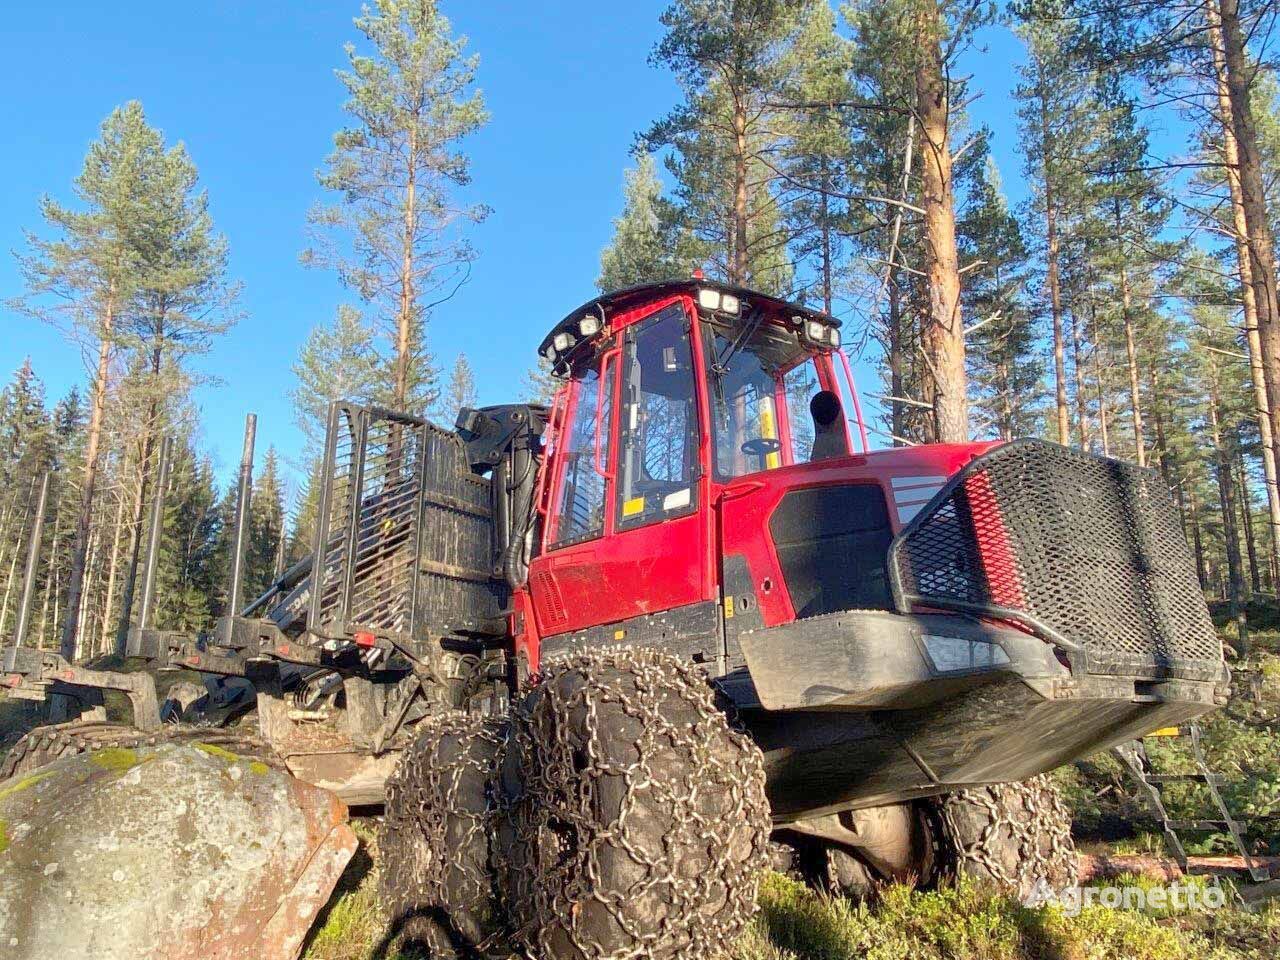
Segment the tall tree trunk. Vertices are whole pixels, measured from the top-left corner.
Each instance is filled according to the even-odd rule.
[[[414,301],[414,242],[416,235],[416,177],[417,143],[416,132],[410,132],[407,161],[407,180],[404,209],[400,277],[400,298],[397,321],[393,395],[393,408],[404,411],[408,406]]]
[[[8,619],[9,603],[15,581],[18,557],[28,536],[27,529],[33,510],[32,498],[34,493],[36,479],[33,476],[28,492],[28,496],[22,515],[23,519],[12,539],[12,547],[9,566],[3,598],[0,602],[0,637],[4,637]]]
[[[49,554],[44,594],[42,600],[37,646],[44,648],[47,635],[48,615],[51,596],[55,596],[58,592],[58,579],[59,567],[58,548],[61,530],[61,513],[55,519],[52,541]]]
[[[160,415],[160,376],[163,358],[164,322],[162,317],[158,323],[151,358],[152,389],[157,393],[150,400],[140,451],[139,464],[141,474],[133,506],[129,546],[129,560],[122,593],[121,610],[116,638],[116,654],[122,656],[125,650],[137,580],[145,505],[147,501],[151,478],[151,462]]]
[[[1075,382],[1075,399],[1077,411],[1077,431],[1079,447],[1083,450],[1088,450],[1090,443],[1089,425],[1085,387],[1085,375],[1082,356],[1083,352],[1082,337],[1079,324],[1073,312],[1069,320],[1073,354],[1073,370]]]
[[[1246,228],[1251,277],[1258,320],[1259,341],[1273,438],[1280,438],[1280,297],[1278,293],[1273,239],[1267,213],[1262,162],[1250,100],[1251,82],[1255,73],[1248,61],[1239,14],[1239,0],[1220,0],[1224,61],[1231,112],[1231,119],[1238,155],[1239,186]]]
[[[905,386],[902,327],[901,292],[896,281],[896,276],[891,272],[888,279],[888,292],[889,300],[888,359],[891,395],[895,398],[904,397]],[[905,405],[898,398],[890,401],[891,405],[890,420],[894,446],[902,445],[898,437],[904,437],[906,428],[904,412]]]
[[[143,525],[151,478],[151,461],[154,444],[153,429],[147,426],[142,442],[138,463],[141,474],[136,489],[130,517],[129,538],[127,552],[128,556],[115,644],[116,654],[123,655],[131,622],[132,607],[139,567]],[[153,417],[157,415],[157,408],[154,402],[148,415],[148,423],[153,422]]]
[[[1043,179],[1047,244],[1046,273],[1051,305],[1055,380],[1055,405],[1058,442],[1064,446],[1070,444],[1070,432],[1065,364],[1064,326],[1059,265],[1059,239],[1057,225],[1056,191],[1049,160],[1051,139],[1048,122],[1047,95],[1042,86],[1040,90],[1041,146],[1043,161],[1042,173]]]
[[[111,617],[114,604],[122,535],[124,524],[125,497],[121,495],[118,499],[111,553],[108,568],[106,592],[102,607],[100,644],[99,648],[103,653],[107,649],[112,621]]]
[[[935,439],[940,442],[964,442],[969,439],[967,407],[964,334],[960,305],[960,284],[956,236],[954,190],[949,135],[949,89],[943,61],[943,32],[940,12],[934,0],[925,0],[917,6],[917,50],[915,73],[916,112],[920,120],[923,146],[920,206],[924,209],[924,230],[930,305],[921,333],[921,345],[935,389],[933,400]]]
[[[89,574],[87,580],[92,581],[92,570],[96,563],[100,540],[100,531],[95,529],[91,531],[87,553]],[[78,638],[76,648],[74,652],[74,659],[81,659],[89,653],[89,639],[84,631],[77,631]],[[78,618],[85,618],[88,607],[89,591],[83,591],[80,600],[80,607],[76,614]]]
[[[1104,368],[1101,359],[1101,349],[1095,345],[1093,356],[1093,362],[1098,411],[1098,417],[1102,454],[1106,456],[1111,456],[1110,433],[1108,419],[1109,415],[1106,398],[1107,387]]]
[[[1164,422],[1159,384],[1159,377],[1153,362],[1147,364],[1148,384],[1152,401],[1151,405],[1159,469],[1166,484],[1173,486],[1171,459]]]
[[[824,311],[828,316],[833,314],[833,279],[832,275],[833,265],[832,236],[829,207],[830,178],[829,173],[824,172],[824,188],[820,195],[822,292]]]
[[[1215,68],[1218,101],[1223,130],[1223,156],[1232,203],[1232,221],[1241,287],[1244,320],[1255,406],[1258,417],[1270,533],[1270,567],[1280,570],[1280,478],[1278,474],[1276,447],[1268,393],[1248,237],[1248,229],[1239,174],[1239,153],[1236,139],[1232,105],[1226,74],[1225,56],[1220,20],[1215,0],[1207,0],[1207,11]]]
[[[1216,473],[1222,520],[1225,552],[1228,568],[1228,596],[1231,618],[1237,625],[1238,638],[1237,651],[1241,656],[1247,655],[1249,642],[1247,625],[1242,604],[1244,582],[1236,517],[1235,490],[1231,453],[1224,446],[1220,423],[1220,399],[1217,364],[1210,359],[1209,396],[1209,410],[1211,435],[1216,457]]]
[[[1240,509],[1249,570],[1249,595],[1261,592],[1262,588],[1248,478],[1243,452],[1237,442],[1235,462],[1236,479],[1240,493]]]
[[[114,294],[109,292],[104,308],[99,335],[98,356],[90,403],[90,415],[87,427],[85,457],[81,489],[81,495],[71,547],[71,560],[67,591],[67,616],[60,639],[60,654],[69,660],[72,656],[77,644],[79,600],[83,585],[95,490],[100,467],[102,430],[109,384],[111,349],[115,316]]]
[[[1135,461],[1139,467],[1145,467],[1147,463],[1141,401],[1140,382],[1135,333],[1131,310],[1131,294],[1127,268],[1122,266],[1120,271],[1122,300],[1122,310],[1129,380],[1130,401],[1135,447]]]
[[[734,90],[733,122],[734,137],[733,202],[731,244],[728,261],[728,283],[745,286],[749,280],[750,265],[748,255],[748,224],[749,220],[747,110],[738,91]]]
[[[1198,577],[1203,588],[1209,589],[1210,582],[1205,560],[1202,531],[1200,520],[1200,508],[1194,482],[1188,482],[1188,494],[1189,498],[1193,545]]]

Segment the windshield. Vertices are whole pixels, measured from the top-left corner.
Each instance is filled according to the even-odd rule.
[[[715,474],[720,481],[793,463],[807,462],[813,458],[814,428],[809,412],[809,400],[822,389],[812,357],[799,343],[794,334],[773,324],[761,324],[744,338],[744,330],[708,326],[705,341],[710,347],[709,355]]]

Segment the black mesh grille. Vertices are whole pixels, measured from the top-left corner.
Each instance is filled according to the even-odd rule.
[[[1084,653],[1091,672],[1157,678],[1216,679],[1222,670],[1222,647],[1211,622],[1176,510],[1159,475],[1122,462],[1028,439],[997,448],[962,470],[897,538],[889,554],[896,602],[903,611],[917,604],[1007,616]]]

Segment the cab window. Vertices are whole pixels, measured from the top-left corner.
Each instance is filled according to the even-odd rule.
[[[611,366],[601,393],[599,370],[594,368],[586,372],[576,387],[576,397],[562,461],[563,474],[556,514],[557,518],[552,546],[588,539],[603,534],[606,487],[605,478],[597,467],[596,440],[599,434],[601,448],[600,463],[607,463],[613,376]],[[601,429],[597,432],[597,418],[601,423]]]
[[[621,530],[687,512],[695,507],[699,435],[694,374],[688,319],[683,304],[677,301],[632,327],[626,336],[621,367],[622,404],[619,428],[618,499],[617,525]]]
[[[745,330],[709,328],[706,342],[713,346],[709,355],[715,477],[722,482],[747,474],[814,459],[815,428],[808,404],[822,389],[815,361],[787,332],[766,323]]]

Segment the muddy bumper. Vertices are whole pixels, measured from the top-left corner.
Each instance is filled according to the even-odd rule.
[[[1157,729],[1191,720],[1226,701],[1227,672],[1219,662],[1211,679],[1087,672],[1058,653],[1052,645],[1023,631],[954,615],[908,615],[854,610],[741,634],[740,639],[748,668],[727,679],[726,689],[743,710],[753,734],[765,752],[771,799],[776,818],[783,822],[854,807],[881,804],[940,793],[965,784],[1021,780]],[[1192,665],[1166,673],[1205,673]]]

